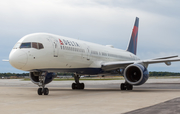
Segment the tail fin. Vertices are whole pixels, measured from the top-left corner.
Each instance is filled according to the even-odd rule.
[[[131,38],[129,42],[129,44],[127,50],[128,51],[136,55],[137,47],[138,31],[139,19],[137,16],[135,22],[134,27],[132,33]]]

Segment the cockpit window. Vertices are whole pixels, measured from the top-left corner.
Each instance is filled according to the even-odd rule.
[[[43,44],[39,43],[38,44],[39,49],[43,49],[44,48]]]
[[[15,49],[16,49],[20,47],[21,43],[17,42],[19,43],[15,43],[17,44],[12,48]]]
[[[14,47],[14,49],[16,49],[20,47],[21,48],[32,48],[39,49],[43,49],[44,47],[42,43],[33,42],[29,42],[27,43],[17,43]]]
[[[32,43],[32,48],[34,48],[38,49],[38,47],[37,43],[33,42]]]
[[[22,43],[20,47],[21,48],[31,48],[31,43]]]

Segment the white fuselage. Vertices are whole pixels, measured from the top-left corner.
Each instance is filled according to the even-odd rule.
[[[74,72],[78,70],[83,73],[83,69],[101,69],[101,67],[102,63],[107,62],[120,61],[124,61],[139,60],[139,58],[133,54],[127,51],[115,48],[111,46],[105,46],[93,43],[83,41],[79,40],[51,34],[43,33],[34,33],[36,34],[32,34],[22,37],[18,42],[12,50],[9,56],[9,60],[11,65],[16,68],[21,70],[28,71],[38,71],[59,72],[63,71],[70,72]]]

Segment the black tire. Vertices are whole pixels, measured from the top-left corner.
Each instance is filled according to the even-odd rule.
[[[72,83],[72,89],[76,89],[76,84],[74,83]]]
[[[126,86],[123,82],[120,86],[121,90],[126,90]]]
[[[80,85],[81,89],[84,89],[85,86],[84,83],[81,83]]]
[[[79,89],[77,90],[81,89],[81,83],[77,83],[79,84],[76,84],[76,89]]]
[[[44,95],[48,95],[49,93],[49,89],[48,88],[44,88],[44,92],[43,90],[44,94]]]
[[[127,84],[127,90],[132,90],[133,89],[133,85]]]
[[[42,93],[42,88],[38,88],[37,93],[39,94],[37,95],[42,95],[43,91]]]

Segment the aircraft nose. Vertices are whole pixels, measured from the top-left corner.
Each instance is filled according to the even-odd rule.
[[[26,57],[28,57],[26,53],[20,50],[15,50],[11,51],[11,52],[9,56],[9,61],[12,66],[18,69],[21,69],[26,65],[27,61],[28,58]]]

